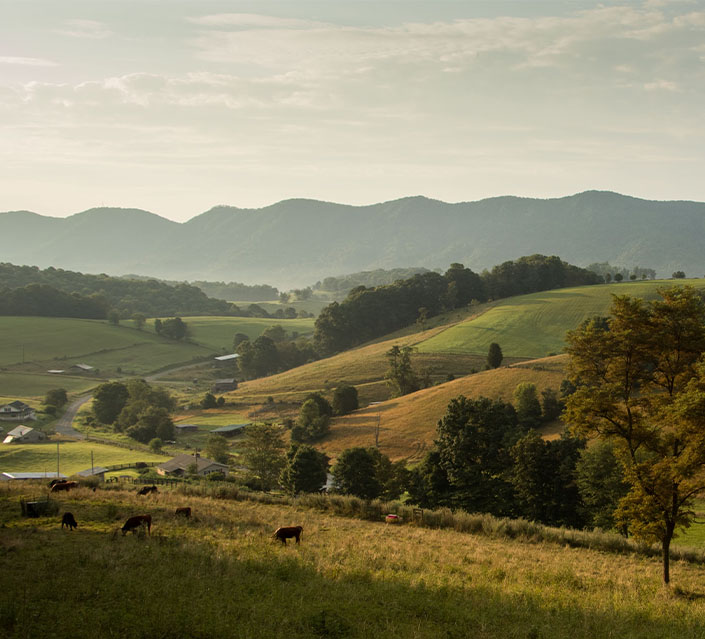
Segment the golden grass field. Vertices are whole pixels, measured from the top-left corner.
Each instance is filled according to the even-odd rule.
[[[307,508],[201,497],[164,489],[158,495],[140,499],[131,491],[80,489],[61,497],[60,511],[73,511],[80,526],[74,531],[61,530],[58,516],[22,520],[18,504],[19,495],[42,492],[37,486],[4,485],[0,487],[0,555],[3,565],[0,634],[7,639],[45,637],[81,639],[105,636],[125,638],[238,637],[249,639],[337,637],[364,638],[594,639],[696,639],[705,636],[705,565],[673,561],[674,588],[660,585],[660,560],[632,554],[624,555],[541,542],[532,543],[457,532],[350,519]],[[121,535],[116,532],[129,515],[150,512],[154,522],[151,536]],[[301,546],[276,544],[269,536],[280,525],[303,525],[304,532]],[[176,506],[191,505],[194,517],[189,521],[174,516]]]

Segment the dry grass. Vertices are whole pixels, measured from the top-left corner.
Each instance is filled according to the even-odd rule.
[[[353,446],[367,446],[374,445],[378,416],[380,425],[379,442],[380,450],[394,460],[401,459],[417,460],[433,444],[438,420],[443,416],[447,405],[452,398],[462,395],[471,398],[482,396],[511,401],[514,390],[519,383],[530,381],[536,385],[539,393],[546,388],[558,389],[564,376],[563,369],[564,355],[548,358],[474,374],[402,397],[390,400],[356,411],[349,415],[334,419],[331,428],[331,434],[322,441],[319,447],[333,457],[343,450]],[[556,437],[563,427],[558,423],[550,426],[551,436]]]
[[[677,588],[667,589],[660,585],[660,562],[656,558],[617,554],[540,542],[530,543],[446,530],[356,520],[287,505],[214,499],[165,491],[145,501],[128,492],[81,489],[62,498],[62,510],[74,511],[80,527],[72,533],[60,530],[58,518],[20,519],[17,498],[22,487],[0,487],[0,554],[3,564],[3,596],[0,602],[0,635],[10,638],[47,636],[80,638],[97,636],[144,637],[356,637],[427,638],[476,636],[480,638],[659,638],[703,637],[705,567],[676,560],[672,569]],[[155,520],[151,538],[112,536],[128,515],[149,511]],[[303,525],[303,544],[285,548],[272,542],[269,535],[278,525]],[[174,508],[189,504],[195,513],[191,522],[174,517]]]

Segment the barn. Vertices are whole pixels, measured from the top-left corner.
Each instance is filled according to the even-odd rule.
[[[17,443],[34,443],[45,440],[47,437],[45,433],[27,426],[21,425],[8,432],[8,433],[3,442],[4,444]]]

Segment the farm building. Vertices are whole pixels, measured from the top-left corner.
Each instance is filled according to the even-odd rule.
[[[215,472],[219,472],[228,475],[228,466],[203,457],[196,453],[195,455],[185,454],[181,454],[166,462],[155,467],[157,471],[160,475],[169,475],[184,476],[188,472],[190,467],[195,466],[195,472],[200,476],[205,476]]]
[[[8,432],[8,433],[3,442],[4,444],[17,443],[33,443],[45,440],[46,438],[46,434],[27,426],[21,425]]]
[[[211,392],[214,393],[226,392],[228,391],[237,389],[238,383],[234,378],[216,379],[211,388]]]
[[[84,470],[76,473],[78,476],[86,478],[91,477],[96,477],[103,481],[105,480],[105,473],[109,471],[109,469],[105,467],[96,466],[96,467],[89,469]]]
[[[91,373],[95,371],[94,367],[84,363],[79,364],[71,365],[70,370],[80,372],[87,373]]]
[[[21,421],[35,419],[35,411],[30,406],[19,400],[14,401],[1,407],[0,408],[0,419],[10,421]]]
[[[218,356],[214,358],[215,361],[221,363],[232,362],[241,356],[238,355],[240,354],[227,354],[229,355]]]
[[[175,424],[175,428],[177,433],[189,432],[193,432],[198,431],[198,425],[194,424]]]
[[[247,423],[243,423],[241,424],[232,424],[220,427],[212,430],[211,433],[226,436],[226,437],[244,433],[245,428],[251,424]]]
[[[44,479],[48,480],[55,479],[67,479],[67,476],[63,474],[54,472],[2,472],[0,475],[0,481],[23,480],[29,480]]]

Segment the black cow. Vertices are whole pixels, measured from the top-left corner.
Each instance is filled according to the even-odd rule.
[[[152,493],[158,493],[158,489],[156,485],[151,485],[153,486],[146,486],[142,488],[137,491],[137,495],[146,495]]]
[[[299,544],[301,538],[303,533],[303,529],[302,526],[291,526],[287,527],[280,527],[273,533],[272,538],[280,540],[282,544],[286,545],[286,539],[291,538],[295,538],[297,544]]]
[[[63,530],[65,526],[72,530],[77,527],[77,523],[74,516],[71,512],[65,512],[62,517],[62,521],[61,526]]]

